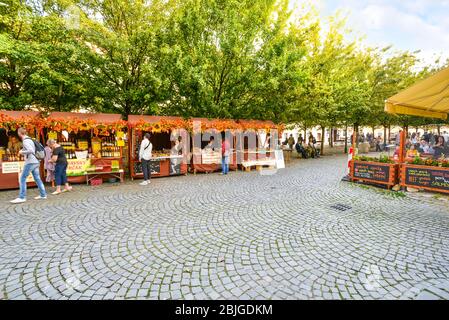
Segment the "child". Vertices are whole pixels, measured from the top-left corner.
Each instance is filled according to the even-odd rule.
[[[419,156],[419,154],[415,148],[415,147],[413,144],[411,145],[409,150],[407,150],[406,157],[409,158],[413,158],[417,156]]]
[[[50,161],[52,157],[52,149],[49,145],[49,141],[48,140],[45,149],[44,169],[46,170],[46,182],[51,182],[52,187],[54,187],[54,181],[55,177],[54,173],[55,169],[55,163]]]

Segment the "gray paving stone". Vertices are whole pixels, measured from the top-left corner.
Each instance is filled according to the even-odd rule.
[[[127,182],[117,187],[106,184],[96,189],[82,185],[76,185],[73,192],[41,202],[30,201],[20,206],[9,205],[8,200],[16,197],[16,191],[0,192],[0,289],[0,298],[59,299],[232,299],[290,299],[294,298],[333,299],[424,299],[431,298],[448,299],[449,245],[449,212],[447,204],[431,197],[423,198],[416,195],[393,197],[386,192],[339,181],[345,172],[346,156],[304,160],[294,160],[273,176],[264,176],[254,172],[232,172],[225,178],[215,174],[155,179],[148,188],[142,188],[135,182]],[[338,213],[330,207],[338,203],[349,204],[353,209]],[[293,190],[301,196],[284,199]],[[29,189],[30,197],[38,190]],[[370,283],[378,286],[370,289]]]

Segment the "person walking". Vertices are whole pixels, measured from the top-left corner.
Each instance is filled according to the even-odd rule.
[[[68,164],[64,149],[53,139],[49,139],[47,143],[52,150],[52,156],[50,162],[55,164],[55,168],[54,172],[55,176],[56,190],[51,195],[57,195],[63,192],[71,191],[72,189],[67,180],[67,173],[66,175],[67,168],[67,164]],[[61,188],[64,184],[65,188],[62,192]]]
[[[139,151],[139,160],[141,161],[143,174],[144,176],[144,181],[140,183],[140,185],[145,186],[151,183],[151,173],[150,162],[152,155],[152,144],[150,141],[150,135],[149,133],[145,133],[144,137],[141,143]]]
[[[222,155],[222,175],[227,175],[229,171],[229,167],[230,149],[230,145],[227,137],[226,136],[222,143],[221,149]]]
[[[380,152],[383,150],[381,149],[382,139],[380,135],[379,135],[376,140],[376,152]]]
[[[41,194],[33,199],[38,200],[43,200],[47,199],[47,194],[43,183],[40,177],[39,168],[40,161],[37,158],[35,154],[36,152],[36,148],[33,140],[27,135],[27,131],[23,128],[19,128],[17,132],[19,137],[22,141],[23,147],[19,152],[19,154],[23,155],[25,159],[25,163],[20,178],[20,188],[19,197],[11,201],[11,203],[16,204],[22,203],[26,202],[27,184],[27,178],[31,171],[31,173],[38,188],[40,193]]]

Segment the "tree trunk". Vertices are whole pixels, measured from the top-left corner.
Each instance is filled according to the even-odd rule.
[[[391,138],[390,140],[391,136],[391,125],[388,125],[388,143],[391,144]]]
[[[347,153],[348,153],[348,127],[346,124],[345,129],[345,141],[344,152]]]
[[[384,146],[384,151],[387,144],[387,126],[384,125],[384,140],[383,138],[384,144],[383,142]]]
[[[359,142],[359,128],[358,124],[354,124],[353,128],[354,126],[353,134],[355,137],[355,147],[358,148]]]
[[[437,125],[437,130],[439,137],[441,134],[441,126],[439,125]]]
[[[321,129],[322,133],[321,146],[320,150],[321,148],[321,155],[324,155],[324,147],[325,137],[324,139],[325,135],[325,127],[322,126]]]
[[[329,132],[330,134],[329,141],[329,145],[332,149],[333,147],[333,133],[334,129],[332,127]]]

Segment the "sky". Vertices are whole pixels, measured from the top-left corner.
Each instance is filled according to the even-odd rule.
[[[348,15],[348,25],[357,35],[365,35],[365,42],[371,46],[383,46],[392,45],[399,50],[421,50],[420,57],[427,63],[432,63],[438,55],[449,59],[449,0],[319,0],[312,2],[316,3],[322,17],[329,16],[339,10]],[[305,1],[299,0],[290,0],[294,3],[300,3]]]

